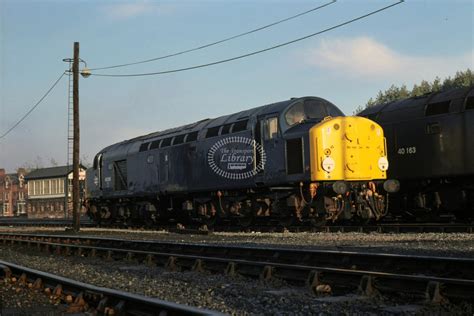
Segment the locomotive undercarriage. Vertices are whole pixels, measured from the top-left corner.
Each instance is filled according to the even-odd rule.
[[[294,186],[264,188],[230,191],[222,191],[182,195],[163,195],[143,197],[134,197],[105,200],[95,199],[88,200],[88,215],[97,222],[104,225],[113,224],[143,224],[151,227],[168,222],[185,223],[197,223],[210,227],[223,222],[231,223],[244,227],[249,226],[263,219],[265,223],[276,223],[284,227],[305,223],[318,226],[330,223],[353,221],[359,223],[365,223],[382,219],[387,214],[386,197],[377,193],[377,187],[374,182],[362,183],[347,183],[342,181],[334,183],[300,183]]]
[[[440,178],[442,179],[427,179],[420,181],[406,181],[402,183],[403,191],[392,197],[392,207],[390,212],[409,220],[425,221],[462,221],[474,219],[474,182],[470,178],[460,179]]]

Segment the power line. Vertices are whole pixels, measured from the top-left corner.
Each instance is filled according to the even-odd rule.
[[[123,67],[145,63],[177,56],[202,49],[207,48],[219,44],[241,37],[263,30],[282,23],[302,16],[318,10],[330,5],[336,2],[338,0],[332,0],[332,1],[311,9],[286,18],[246,32],[242,33],[210,43],[200,46],[193,48],[162,56],[146,60],[128,63],[111,66],[95,68],[91,68],[90,70],[100,70],[116,68]]]
[[[146,76],[166,74],[179,72],[202,68],[232,61],[244,58],[255,55],[275,49],[279,48],[304,40],[327,32],[341,27],[355,22],[400,4],[404,2],[404,0],[399,0],[398,2],[381,8],[360,16],[336,25],[314,33],[286,42],[267,48],[234,57],[213,62],[189,67],[169,70],[156,72],[147,73],[127,74],[97,74],[91,73],[92,76],[113,77],[131,77]]]
[[[64,71],[61,75],[49,89],[33,107],[16,123],[8,130],[3,134],[0,136],[0,140],[1,139],[5,137],[23,121],[27,116],[33,112],[36,108],[48,95],[55,87],[59,82],[65,74],[65,72]]]

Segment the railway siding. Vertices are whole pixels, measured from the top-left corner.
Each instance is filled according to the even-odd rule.
[[[157,264],[171,271],[183,270],[202,271],[206,270],[215,273],[238,274],[250,277],[264,279],[277,278],[295,284],[308,286],[317,295],[323,289],[329,292],[337,292],[341,289],[357,290],[369,296],[379,292],[390,293],[408,292],[421,297],[425,297],[434,302],[438,302],[447,298],[457,300],[474,300],[474,276],[472,270],[474,259],[466,258],[450,258],[427,256],[380,254],[342,251],[312,250],[299,250],[275,248],[227,247],[212,245],[202,245],[178,243],[162,243],[114,239],[66,236],[40,236],[16,234],[1,235],[4,244],[22,244],[58,254],[74,255],[103,258],[108,261],[117,260],[133,261],[153,265]]]

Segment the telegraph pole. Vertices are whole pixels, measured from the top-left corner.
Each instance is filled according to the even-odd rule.
[[[73,214],[73,228],[75,232],[80,232],[79,193],[79,164],[80,142],[79,110],[79,42],[74,42],[74,46],[73,65],[72,69],[73,75],[73,190],[72,194]]]

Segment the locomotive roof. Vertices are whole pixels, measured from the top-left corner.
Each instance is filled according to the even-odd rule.
[[[201,129],[209,128],[226,124],[230,124],[239,121],[243,121],[257,115],[263,115],[273,113],[278,113],[284,110],[289,105],[300,99],[309,98],[307,97],[303,97],[299,98],[292,98],[288,100],[277,102],[241,111],[233,114],[221,116],[213,119],[205,119],[192,123],[177,127],[155,132],[145,135],[140,136],[114,144],[103,149],[101,152],[105,152],[114,147],[119,146],[126,145],[133,142],[156,139],[165,136],[171,136],[178,135],[182,133],[188,133],[203,130]],[[316,98],[315,96],[310,98]]]
[[[393,115],[388,113],[398,111],[397,115],[397,119],[401,120],[406,119],[411,119],[418,117],[425,116],[428,105],[457,100],[458,102],[454,106],[452,111],[461,110],[465,99],[470,96],[474,96],[474,86],[469,86],[471,87],[457,88],[444,91],[428,93],[421,96],[397,100],[369,107],[358,114],[360,116],[368,117],[372,119],[383,120],[386,116],[390,115],[390,120],[394,119]]]

